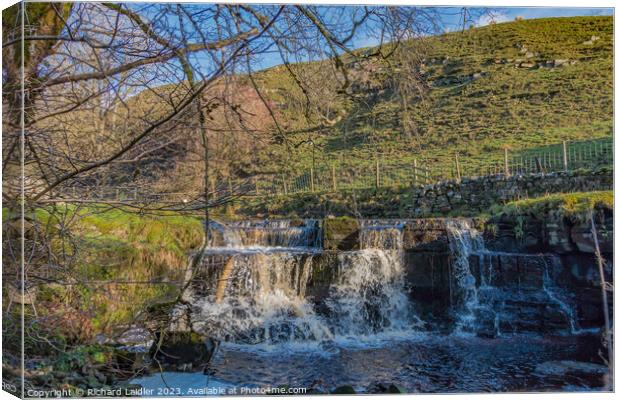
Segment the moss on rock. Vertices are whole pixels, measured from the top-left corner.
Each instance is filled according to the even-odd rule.
[[[330,250],[350,250],[359,248],[359,232],[360,228],[358,219],[348,217],[339,217],[335,218],[328,218],[323,221],[323,244],[325,249]]]

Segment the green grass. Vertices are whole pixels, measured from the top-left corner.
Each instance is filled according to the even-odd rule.
[[[275,67],[259,74],[258,80],[269,97],[281,107],[279,114],[292,128],[310,128],[311,133],[288,134],[289,141],[299,143],[310,135],[316,144],[314,156],[318,165],[329,165],[335,163],[361,169],[370,169],[378,156],[384,163],[411,165],[414,158],[433,169],[450,168],[455,152],[459,153],[463,174],[477,170],[491,161],[501,161],[505,145],[513,151],[544,146],[566,140],[582,140],[611,136],[613,112],[613,57],[612,38],[613,22],[611,17],[575,17],[528,20],[500,24],[432,37],[424,40],[428,50],[426,79],[432,89],[421,99],[412,99],[410,112],[415,121],[417,135],[409,139],[402,134],[399,106],[389,87],[390,73],[380,72],[370,78],[379,89],[379,95],[370,90],[359,89],[350,96],[335,97],[334,114],[343,112],[346,116],[329,130],[312,131],[312,125],[303,118],[303,109],[298,106],[300,93],[283,67]],[[307,171],[311,164],[312,146],[303,145],[292,150],[276,146],[279,156],[265,157],[255,171]],[[530,59],[537,63],[562,59],[573,60],[575,64],[561,67],[528,69],[515,67],[514,60],[526,57],[519,52],[523,45],[535,55]],[[582,44],[592,36],[601,37],[591,45]],[[467,80],[473,73],[485,73],[481,79]],[[336,83],[325,81],[326,87]]]
[[[294,64],[290,66],[314,103],[321,103],[319,112],[312,107],[307,110],[305,95],[284,65],[277,66],[255,73],[254,78],[263,95],[271,105],[286,139],[282,144],[270,117],[257,122],[259,127],[273,133],[260,137],[262,145],[249,152],[230,152],[225,145],[212,148],[214,170],[222,171],[224,180],[233,171],[242,171],[244,176],[255,175],[266,191],[274,176],[299,177],[310,170],[314,160],[315,171],[331,171],[332,164],[341,170],[370,171],[364,179],[355,176],[343,178],[349,188],[366,188],[377,158],[386,170],[392,165],[391,179],[406,182],[409,166],[416,160],[419,166],[431,168],[431,176],[451,177],[454,172],[454,156],[458,153],[462,176],[477,175],[491,164],[503,163],[504,147],[508,147],[511,155],[547,147],[565,140],[576,141],[611,137],[613,132],[613,18],[605,16],[549,18],[509,22],[424,38],[414,43],[425,49],[424,82],[429,89],[422,95],[409,98],[409,111],[415,132],[409,137],[403,133],[400,103],[393,90],[396,73],[385,60],[365,57],[372,49],[359,49],[360,65],[348,55],[342,58],[349,67],[350,89],[345,93],[330,61]],[[241,99],[240,106],[250,112],[263,106],[255,97]],[[159,101],[146,91],[131,98],[130,102],[148,104]],[[248,76],[237,76],[240,90],[252,90]],[[569,60],[565,66],[551,68],[545,65],[556,60]],[[535,68],[521,68],[519,59],[534,63]],[[321,115],[336,123],[327,126]],[[163,92],[172,88],[161,87],[154,90]],[[149,118],[157,113],[148,108]],[[588,44],[593,35],[599,39]]]
[[[491,212],[495,214],[505,214],[511,216],[515,216],[527,214],[536,215],[543,215],[547,212],[557,210],[563,215],[570,218],[585,220],[590,212],[597,209],[606,209],[613,210],[613,191],[596,191],[594,192],[583,192],[563,194],[554,194],[532,199],[521,200],[509,203],[504,206],[495,207]]]
[[[54,208],[38,209],[35,214],[37,220],[51,236],[52,249],[58,254],[68,253],[72,261],[66,262],[70,269],[69,275],[78,278],[74,285],[64,286],[52,285],[38,292],[39,300],[51,307],[61,308],[69,307],[85,314],[95,331],[110,331],[121,325],[129,323],[146,305],[175,298],[179,292],[180,283],[184,278],[189,255],[200,246],[203,240],[203,229],[200,219],[171,214],[163,216],[140,215],[129,211],[99,207],[78,208],[64,205]],[[70,225],[70,237],[62,240],[59,234],[62,224],[67,221],[73,221]]]

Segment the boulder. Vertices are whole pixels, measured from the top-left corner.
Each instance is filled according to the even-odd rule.
[[[350,385],[342,385],[344,386],[340,386],[331,391],[331,394],[356,394],[356,392],[354,388]]]
[[[150,358],[157,364],[182,370],[192,370],[198,368],[204,368],[210,361],[214,354],[218,344],[216,340],[207,337],[195,332],[189,331],[183,332],[161,331],[156,334],[156,337],[149,351]]]

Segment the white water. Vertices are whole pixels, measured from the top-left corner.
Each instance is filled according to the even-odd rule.
[[[265,344],[326,343],[386,335],[410,334],[425,325],[416,315],[407,294],[403,246],[403,221],[371,220],[361,221],[360,250],[338,252],[335,260],[328,261],[335,270],[317,302],[307,294],[308,285],[312,283],[313,269],[323,255],[320,246],[320,227],[316,220],[307,220],[292,227],[290,221],[249,221],[216,226],[224,240],[205,250],[205,268],[210,271],[206,279],[206,293],[191,299],[200,316],[193,326],[221,340],[250,344]],[[454,219],[445,223],[451,254],[451,289],[452,311],[455,318],[455,334],[493,333],[500,336],[500,325],[507,322],[510,333],[510,322],[515,318],[513,301],[525,300],[513,289],[497,286],[494,257],[510,257],[509,253],[492,252],[485,249],[482,236],[468,220]],[[567,316],[573,333],[577,331],[572,310],[556,291],[546,273],[542,290],[551,304],[560,308]],[[472,256],[478,260],[480,282],[476,282],[470,263]],[[532,301],[541,301],[539,296]]]
[[[562,298],[563,296],[554,284],[549,274],[549,270],[550,266],[545,258],[545,266],[543,278],[543,289],[551,301],[552,302],[559,306],[566,317],[569,325],[570,333],[573,334],[578,334],[583,332],[578,328],[574,311],[572,307]]]
[[[222,340],[244,343],[263,344],[310,342],[328,343],[335,340],[345,340],[382,334],[392,334],[409,328],[419,321],[413,317],[405,291],[402,246],[402,224],[380,225],[376,223],[362,224],[360,239],[362,250],[341,252],[337,256],[337,271],[325,300],[326,312],[318,314],[311,299],[306,296],[306,288],[311,277],[314,257],[320,252],[320,229],[316,221],[306,220],[303,226],[292,227],[289,221],[255,221],[213,225],[212,229],[219,229],[223,241],[222,246],[206,248],[205,257],[219,256],[219,264],[205,266],[217,269],[207,284],[209,295],[191,300],[200,313],[193,327]]]
[[[458,296],[458,302],[457,306],[460,308],[457,314],[456,331],[460,333],[465,332],[476,332],[476,319],[475,312],[480,306],[478,289],[476,286],[476,282],[470,268],[469,257],[473,254],[479,254],[484,252],[484,243],[481,236],[478,231],[472,228],[467,220],[456,219],[447,221],[446,225],[450,248],[453,256],[452,269],[452,274],[457,287],[455,292]]]
[[[409,301],[404,289],[404,275],[401,251],[370,248],[351,252],[345,252],[338,255],[340,269],[337,280],[330,287],[330,297],[325,301],[331,312],[334,329],[337,334],[343,336],[365,336],[384,331],[397,331],[411,328],[413,321]]]
[[[452,272],[456,286],[457,303],[455,308],[456,314],[455,333],[477,333],[480,329],[477,313],[486,313],[494,316],[494,331],[497,336],[501,336],[500,325],[500,319],[510,321],[517,318],[509,312],[505,312],[506,299],[517,300],[527,300],[529,295],[534,301],[540,301],[536,294],[527,294],[520,291],[516,292],[512,289],[504,290],[495,286],[495,268],[492,262],[493,257],[521,257],[525,255],[509,253],[488,251],[485,247],[482,235],[466,220],[459,219],[447,221],[447,228],[450,247],[453,257]],[[550,304],[557,306],[566,317],[567,323],[571,334],[577,334],[582,332],[577,326],[574,310],[565,298],[563,292],[554,283],[549,274],[548,257],[543,255],[530,255],[540,259],[544,262],[542,292]],[[478,258],[479,266],[480,281],[478,287],[471,270],[470,258],[473,254]],[[552,260],[559,262],[559,259],[553,258]]]
[[[276,343],[286,341],[322,340],[331,338],[331,333],[322,319],[317,316],[311,304],[306,301],[305,290],[309,278],[312,259],[312,254],[280,252],[259,252],[231,255],[233,264],[231,273],[227,280],[223,299],[218,302],[215,295],[211,295],[197,300],[195,304],[201,312],[196,327],[219,339],[237,341],[248,343]]]
[[[307,219],[294,224],[289,220],[270,220],[240,221],[225,223],[211,222],[210,226],[210,230],[221,234],[223,242],[223,247],[240,249],[245,248],[259,248],[267,250],[274,247],[293,248],[320,248],[321,240],[320,241],[321,233],[319,227],[318,221],[311,219]],[[213,237],[210,246],[216,248]]]

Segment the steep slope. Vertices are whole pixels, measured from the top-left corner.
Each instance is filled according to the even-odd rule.
[[[259,74],[257,79],[265,92],[279,107],[280,114],[292,128],[301,129],[302,133],[288,135],[291,143],[301,143],[311,138],[314,144],[279,149],[290,156],[265,158],[258,168],[279,169],[309,168],[313,151],[316,164],[327,164],[339,161],[362,168],[371,166],[377,156],[385,163],[410,163],[416,158],[436,167],[447,164],[458,151],[464,169],[474,168],[490,158],[501,159],[504,145],[514,149],[531,148],[560,141],[596,138],[611,135],[613,112],[613,21],[611,17],[575,17],[515,21],[431,37],[424,40],[423,46],[428,52],[418,70],[428,88],[425,94],[409,101],[409,113],[414,122],[414,136],[404,136],[401,126],[401,106],[390,84],[390,75],[395,70],[373,59],[351,64],[353,81],[351,95],[333,95],[331,115],[341,118],[327,129],[314,129],[312,124],[304,125],[299,106],[301,95],[283,66],[274,67]],[[337,86],[337,82],[326,75],[311,85],[323,87]],[[272,159],[285,159],[288,165],[272,166]]]

